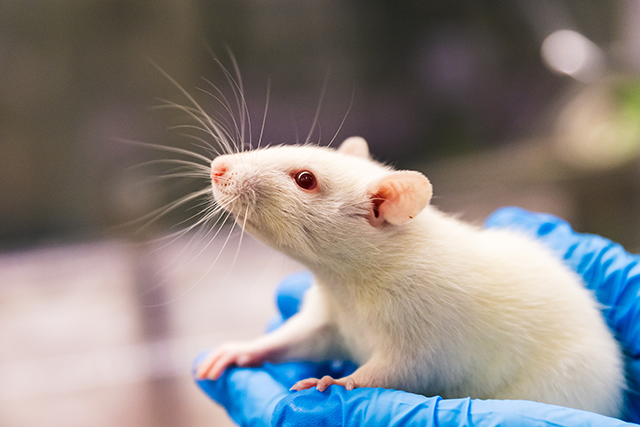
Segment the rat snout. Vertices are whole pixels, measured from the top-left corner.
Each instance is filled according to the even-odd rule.
[[[211,163],[210,175],[211,179],[211,189],[215,201],[227,211],[236,214],[240,211],[245,212],[248,204],[255,204],[255,193],[256,195],[255,180],[251,180],[251,175],[247,170],[246,164],[242,164],[239,160],[237,155],[222,155],[215,158]]]
[[[229,162],[221,156],[214,159],[211,165],[211,179],[215,184],[219,184],[221,180],[229,170],[230,168]]]

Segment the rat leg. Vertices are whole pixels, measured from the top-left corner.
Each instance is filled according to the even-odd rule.
[[[331,322],[326,303],[321,291],[317,286],[312,286],[306,293],[301,310],[289,319],[279,328],[268,334],[251,341],[232,342],[225,344],[211,352],[197,368],[196,377],[200,379],[209,379],[216,380],[225,368],[231,365],[244,366],[255,366],[267,362],[280,362],[292,360],[309,360],[316,361],[325,360],[337,357],[340,352],[339,340],[336,327]]]
[[[343,378],[335,379],[327,375],[320,379],[314,378],[309,378],[298,382],[292,386],[290,390],[300,391],[311,388],[315,386],[318,390],[322,392],[331,385],[339,385],[345,387],[348,391],[358,387],[384,387],[386,374],[390,365],[387,362],[385,365],[381,359],[374,356],[352,374]]]

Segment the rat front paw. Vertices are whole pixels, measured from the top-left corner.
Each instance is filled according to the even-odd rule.
[[[324,376],[322,379],[312,378],[305,379],[298,382],[291,387],[290,391],[299,391],[311,388],[315,386],[320,392],[322,392],[331,385],[339,385],[344,387],[348,390],[352,390],[357,387],[354,380],[351,376],[345,377],[338,379],[334,379],[330,376]]]
[[[202,380],[206,379],[217,380],[222,372],[229,366],[234,365],[243,367],[259,365],[265,361],[265,352],[258,350],[252,342],[237,342],[235,343],[227,343],[212,351],[198,366],[195,377]]]

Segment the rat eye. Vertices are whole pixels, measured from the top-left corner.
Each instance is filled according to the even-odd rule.
[[[307,190],[311,190],[315,189],[317,185],[317,181],[315,177],[311,172],[307,171],[302,171],[295,174],[294,178],[297,185],[303,189]]]

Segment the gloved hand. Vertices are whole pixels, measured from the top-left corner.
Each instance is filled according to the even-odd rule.
[[[232,418],[242,426],[414,426],[546,426],[600,426],[605,427],[635,425],[588,412],[527,401],[456,399],[443,400],[439,397],[426,397],[405,392],[378,388],[359,388],[349,391],[339,386],[332,386],[322,393],[314,389],[289,393],[289,388],[300,379],[330,375],[335,379],[350,374],[356,367],[349,363],[286,363],[278,365],[266,364],[259,368],[234,368],[226,370],[217,381],[197,380],[198,384],[207,395],[225,407]],[[536,237],[546,244],[573,269],[579,273],[604,307],[605,318],[623,347],[627,360],[628,391],[625,396],[626,420],[640,422],[640,360],[640,256],[627,254],[622,247],[598,236],[575,233],[567,223],[551,215],[536,214],[517,208],[502,208],[486,220],[486,227],[506,227],[518,229]],[[282,317],[271,326],[275,327],[297,311],[304,291],[310,286],[311,277],[310,273],[299,273],[284,280],[279,287],[277,300]],[[196,359],[196,366],[205,355]]]

